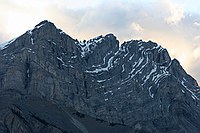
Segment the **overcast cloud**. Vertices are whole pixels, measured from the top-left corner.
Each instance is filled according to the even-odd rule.
[[[24,0],[20,1],[14,0],[7,0],[7,2],[0,0],[0,15],[2,16],[0,24],[1,25],[0,34],[0,43],[15,37],[21,34],[43,20],[47,19],[55,23],[57,27],[62,29],[71,36],[80,40],[87,39],[103,34],[113,33],[117,36],[121,43],[125,40],[138,39],[142,39],[146,41],[151,40],[156,42],[168,49],[171,56],[178,59],[186,70],[200,82],[200,58],[200,12],[193,5],[199,4],[194,2],[197,0],[184,1],[189,3],[180,2],[180,0],[176,0],[177,2],[170,0],[142,0],[138,2],[135,0],[81,0],[73,1],[75,0],[66,0],[68,1],[60,0],[59,2],[55,0],[35,0],[31,3]],[[17,25],[18,29],[14,29]]]

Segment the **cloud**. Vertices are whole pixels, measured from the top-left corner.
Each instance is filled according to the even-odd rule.
[[[198,27],[200,27],[200,22],[194,22],[194,25]]]
[[[192,54],[193,58],[191,64],[192,65],[188,71],[188,73],[191,73],[194,78],[198,81],[199,84],[200,82],[200,68],[199,70],[200,66],[200,46],[198,47],[196,47],[193,52]]]
[[[168,0],[166,0],[166,4],[168,5],[169,9],[169,16],[165,18],[165,19],[168,24],[173,24],[171,25],[175,24],[175,25],[179,23],[185,16],[184,14],[184,10],[182,6],[172,3],[172,1]]]
[[[198,35],[194,37],[194,40],[200,40],[200,35]]]
[[[134,18],[131,14],[131,12],[135,12],[137,8],[135,8],[136,6],[135,4],[133,9],[132,7],[131,9],[131,5],[125,4],[127,3],[124,4],[118,1],[113,3],[111,2],[102,3],[94,7],[90,7],[77,10],[64,9],[63,12],[63,20],[67,23],[71,24],[70,26],[66,25],[67,26],[63,27],[65,31],[74,36],[80,39],[88,39],[97,35],[110,33],[111,32],[117,35],[120,39],[120,40],[124,40],[124,38],[131,38],[132,34],[134,34],[132,28],[130,27],[134,19]]]
[[[4,41],[4,38],[2,34],[0,32],[0,43],[1,45]]]
[[[193,55],[195,59],[196,59],[200,58],[200,47],[198,47],[193,51]]]
[[[141,25],[140,24],[133,22],[131,25],[134,31],[137,32],[141,32],[145,30],[141,27]]]

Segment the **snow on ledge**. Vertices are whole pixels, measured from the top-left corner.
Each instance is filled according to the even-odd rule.
[[[0,50],[3,50],[7,48],[8,46],[9,48],[9,45],[13,43],[16,39],[17,38],[15,38],[11,40],[2,44],[0,44]]]

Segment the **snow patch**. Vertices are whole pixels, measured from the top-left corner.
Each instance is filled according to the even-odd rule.
[[[185,91],[181,89],[182,93],[185,93]]]
[[[152,74],[156,72],[157,67],[158,66],[154,65],[154,69],[152,69],[150,73],[147,75],[145,81],[144,79],[144,83],[146,83],[148,79],[149,79]]]
[[[13,39],[7,42],[0,45],[0,50],[3,50],[9,47],[9,45],[13,43],[16,39],[16,38]]]
[[[150,87],[149,87],[148,91],[149,89],[149,94],[152,99],[154,96],[153,92],[152,94],[151,91],[152,86]]]
[[[34,40],[31,36],[31,44],[33,45],[34,44]]]
[[[122,68],[122,74],[125,70],[125,65],[123,63]]]
[[[66,63],[61,59],[63,58],[57,57],[58,60],[61,61],[63,66],[73,68],[75,68],[71,65],[64,64]]]
[[[45,25],[46,24],[42,24],[34,27],[36,28],[37,29],[38,29]]]
[[[59,60],[64,64],[65,64],[63,60],[61,59],[63,58],[57,57],[58,61]]]
[[[66,33],[62,31],[60,31],[60,34],[62,34],[66,35]]]
[[[187,88],[185,89],[190,92],[193,99],[195,99],[199,100],[199,98],[187,87],[184,83],[184,81],[181,81],[181,84],[185,87],[183,88]]]
[[[47,40],[50,42],[55,45],[57,44],[53,41],[51,40]]]
[[[171,104],[169,104],[167,108],[168,112],[169,112],[169,111]]]
[[[72,59],[77,58],[77,55],[71,57]]]
[[[91,47],[94,47],[92,48],[96,47],[96,44],[101,43],[103,43],[101,42],[105,39],[104,38],[100,36],[92,39],[91,39],[88,41],[81,42],[80,40],[80,42],[76,42],[76,44],[78,44],[80,46],[81,50],[81,57],[85,57],[88,53],[92,52]]]
[[[138,63],[136,67],[139,67],[143,61],[144,59],[142,56],[138,61]]]
[[[86,72],[91,73],[97,73],[105,71],[107,71],[111,68],[113,67],[112,63],[114,56],[112,57],[108,60],[107,66],[103,68],[102,67],[98,68],[94,69],[96,70],[90,71],[86,70]]]
[[[129,61],[131,61],[133,59],[134,55],[133,53],[133,55],[129,57]]]
[[[101,83],[106,81],[106,79],[102,80],[97,80],[98,83]]]
[[[31,70],[27,69],[27,73],[28,79],[30,76],[30,71]]]
[[[104,95],[108,94],[108,92],[104,92]]]
[[[144,47],[142,45],[139,49],[140,51],[144,49]]]

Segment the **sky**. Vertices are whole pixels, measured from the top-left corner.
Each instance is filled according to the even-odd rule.
[[[141,39],[145,41],[152,40],[168,50],[169,53],[172,58],[177,58],[185,70],[196,79],[197,79],[200,84],[200,0],[0,0],[0,44],[17,37],[24,33],[28,30],[31,29],[42,20],[48,20],[54,23],[57,27],[61,29],[73,38],[77,38],[79,40],[89,39],[99,35],[104,35],[110,33],[114,33],[122,44],[124,40]]]

